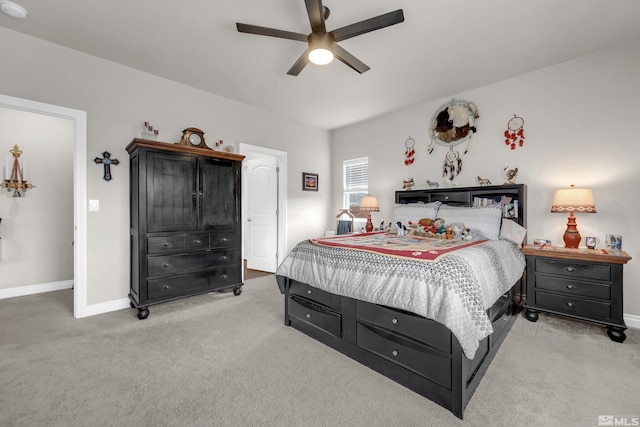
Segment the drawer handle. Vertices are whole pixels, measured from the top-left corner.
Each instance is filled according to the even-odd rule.
[[[565,304],[568,306],[566,307],[572,308],[576,305],[573,304],[575,303],[569,302]]]
[[[397,318],[394,318],[390,321],[394,324],[397,324],[398,323],[398,319]]]
[[[398,350],[394,350],[393,349],[392,354],[394,357],[398,356],[399,352]]]
[[[568,284],[566,287],[568,288],[566,289],[575,289],[576,287],[576,286],[572,284]]]
[[[574,272],[578,270],[574,267],[570,266],[566,267],[565,266],[564,270],[571,273],[572,272]]]
[[[221,279],[227,279],[228,277],[228,275],[227,274],[223,274],[219,277],[221,277]]]
[[[311,318],[311,314],[309,312],[307,315],[306,313],[306,318]]]
[[[164,284],[163,289],[169,289],[172,287],[169,285],[165,285]]]
[[[162,245],[165,247],[170,247],[171,245],[171,243],[167,242],[166,242]]]
[[[163,264],[164,269],[165,268],[167,268],[171,267],[171,265],[167,263]]]
[[[228,238],[224,237],[226,238],[221,238],[220,241],[224,243],[228,242]]]
[[[196,244],[200,244],[203,242],[200,240],[193,240],[193,243]]]
[[[312,294],[312,290],[310,288],[308,291],[307,289],[307,294]]]
[[[223,256],[220,256],[220,260],[222,261],[226,261],[228,258],[229,257],[225,255],[221,255]]]

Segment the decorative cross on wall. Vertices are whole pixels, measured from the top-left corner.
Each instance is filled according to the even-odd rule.
[[[94,161],[97,164],[102,164],[104,167],[104,172],[103,179],[108,182],[112,179],[111,171],[110,166],[113,165],[118,165],[119,161],[116,159],[111,159],[111,154],[106,151],[102,153],[103,157],[102,159],[98,157],[95,158]]]

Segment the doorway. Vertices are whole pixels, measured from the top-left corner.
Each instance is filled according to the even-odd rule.
[[[0,94],[0,107],[19,110],[36,114],[41,114],[71,120],[73,124],[73,206],[74,217],[73,232],[73,248],[74,309],[74,318],[86,317],[87,307],[87,236],[86,197],[86,112]]]
[[[287,175],[286,152],[240,143],[239,150],[240,154],[244,155],[242,184],[243,258],[246,262],[247,269],[274,273],[286,253],[286,213]]]

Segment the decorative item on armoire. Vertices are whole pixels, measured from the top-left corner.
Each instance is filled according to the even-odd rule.
[[[477,130],[475,122],[479,117],[477,106],[472,102],[459,99],[453,99],[438,108],[431,118],[429,126],[429,131],[431,142],[428,148],[428,154],[432,154],[435,144],[450,148],[446,154],[443,166],[443,176],[449,181],[450,186],[454,184],[453,179],[461,172],[462,166],[462,161],[458,152],[453,148],[463,143],[467,143],[464,153],[465,155],[469,150],[473,135]]]
[[[111,169],[111,165],[115,166],[119,164],[119,160],[115,159],[111,159],[111,154],[107,151],[102,153],[103,158],[96,157],[94,160],[95,163],[99,165],[103,165],[103,179],[108,182],[112,179]]]
[[[413,138],[409,137],[405,142],[405,159],[404,163],[407,167],[408,166],[414,163],[415,149],[415,141]]]
[[[147,121],[145,121],[141,132],[141,137],[142,139],[153,140],[157,140],[159,134],[159,130],[152,125]]]
[[[13,191],[13,197],[22,197],[24,192],[31,188],[35,188],[35,185],[29,183],[25,176],[24,169],[24,163],[19,159],[23,151],[19,149],[17,144],[12,148],[14,149],[8,151],[12,154],[12,159],[8,158],[7,159],[4,176],[4,179],[0,186],[6,188],[7,192]]]
[[[525,139],[523,125],[524,127],[524,122],[523,118],[518,116],[514,113],[514,117],[509,120],[507,124],[507,128],[504,133],[505,143],[511,150],[515,150],[517,146],[522,147]]]

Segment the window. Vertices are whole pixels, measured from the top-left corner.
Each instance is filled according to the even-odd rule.
[[[343,207],[348,209],[354,214],[356,218],[367,218],[367,212],[360,212],[360,203],[362,197],[368,195],[368,157],[360,158],[343,161],[344,202],[343,200]]]

